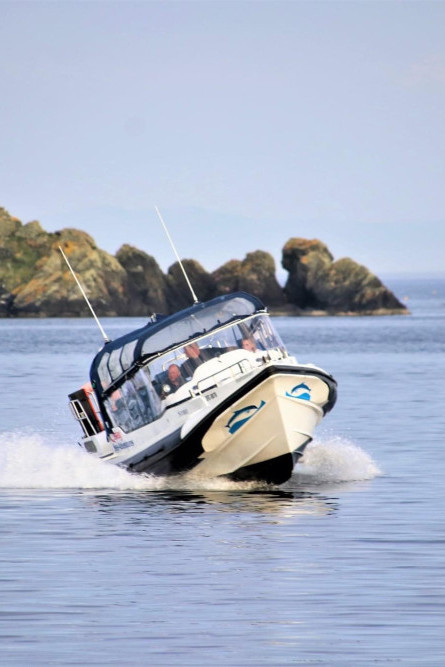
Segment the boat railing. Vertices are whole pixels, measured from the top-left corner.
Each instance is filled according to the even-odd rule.
[[[197,397],[213,388],[217,388],[234,381],[271,361],[283,360],[284,356],[283,351],[279,349],[269,349],[264,351],[253,352],[245,350],[236,350],[230,351],[216,358],[208,360],[195,370],[192,380],[188,382],[173,394],[169,395],[165,400],[168,407],[188,399]]]
[[[70,401],[69,405],[75,419],[79,422],[81,426],[85,436],[89,436],[96,435],[102,430],[96,419],[91,419],[86,412],[80,399],[74,399]]]
[[[229,352],[215,359],[208,361],[196,370],[193,378],[196,383],[194,387],[198,395],[213,387],[217,387],[233,381],[239,377],[250,372],[263,363],[262,358],[258,358],[252,352],[236,351],[241,352],[242,356],[234,352]],[[239,357],[231,363],[226,362],[225,357],[233,357],[234,354]]]
[[[85,436],[92,436],[97,434],[104,430],[104,426],[99,413],[96,396],[90,383],[87,383],[78,390],[69,395],[70,403],[70,408],[75,418],[80,424]]]

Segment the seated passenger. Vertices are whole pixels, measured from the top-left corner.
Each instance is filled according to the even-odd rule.
[[[214,356],[216,356],[207,348],[201,350],[196,342],[184,346],[184,351],[188,358],[182,365],[181,369],[183,375],[187,378],[191,378],[196,368],[200,365]]]
[[[248,337],[243,337],[241,343],[241,347],[245,350],[252,352],[258,352],[255,341],[252,338]]]
[[[170,388],[170,392],[176,392],[178,388],[184,384],[185,380],[178,365],[176,364],[171,364],[168,369],[167,374],[166,385]]]
[[[199,345],[195,342],[193,342],[184,346],[184,351],[188,358],[183,363],[181,367],[181,372],[186,379],[190,379],[198,366],[207,361],[234,349],[234,347],[207,347],[200,349]]]
[[[254,354],[256,358],[257,362],[262,362],[266,361],[267,357],[267,353],[262,348],[260,343],[260,347],[258,347],[257,343],[253,337],[242,337],[241,344],[242,349]]]
[[[125,400],[124,402],[123,394],[119,388],[111,393],[108,399],[110,403],[110,405],[112,412],[118,412],[126,409]]]

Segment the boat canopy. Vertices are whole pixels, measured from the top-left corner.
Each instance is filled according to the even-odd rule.
[[[252,295],[242,292],[238,292],[217,297],[209,301],[197,304],[169,316],[154,316],[147,325],[106,344],[94,358],[90,371],[90,375],[93,386],[99,394],[114,386],[117,380],[125,377],[136,371],[140,364],[168,350],[232,322],[252,316],[256,313],[266,311],[263,303]]]

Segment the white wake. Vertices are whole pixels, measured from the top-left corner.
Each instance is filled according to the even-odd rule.
[[[304,454],[294,472],[294,481],[307,484],[316,484],[357,481],[371,479],[382,474],[379,468],[368,453],[353,443],[343,438],[333,437],[325,440],[316,440],[308,445]]]
[[[223,478],[201,479],[191,474],[172,478],[133,474],[112,464],[98,460],[75,445],[49,442],[38,434],[23,432],[0,433],[0,489],[92,489],[152,491],[173,490],[246,490],[268,488],[258,483],[237,483]],[[357,446],[342,439],[334,438],[329,440],[312,443],[307,449],[302,464],[298,465],[291,481],[293,489],[297,485],[315,484],[370,479],[381,473],[369,455]]]

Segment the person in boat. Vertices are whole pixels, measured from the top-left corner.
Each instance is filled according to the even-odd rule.
[[[261,362],[265,360],[266,352],[258,347],[256,342],[254,338],[246,336],[242,338],[241,343],[241,347],[245,350],[254,354],[258,362]]]
[[[170,391],[169,393],[173,393],[177,391],[177,389],[185,383],[185,380],[181,372],[181,370],[177,364],[171,364],[168,369],[167,374],[166,385],[169,387]]]
[[[184,351],[187,357],[186,361],[181,365],[181,371],[184,377],[191,378],[196,368],[200,365],[214,356],[209,348],[200,349],[199,345],[195,342],[194,342],[184,346]]]
[[[255,341],[252,338],[248,337],[244,337],[243,339],[242,337],[241,345],[242,349],[249,351],[254,352],[254,353],[258,351],[257,348]]]
[[[207,361],[235,348],[232,347],[209,347],[201,349],[198,344],[198,343],[194,342],[184,346],[184,351],[187,357],[186,361],[182,363],[181,370],[182,374],[186,379],[190,379],[198,366]]]

